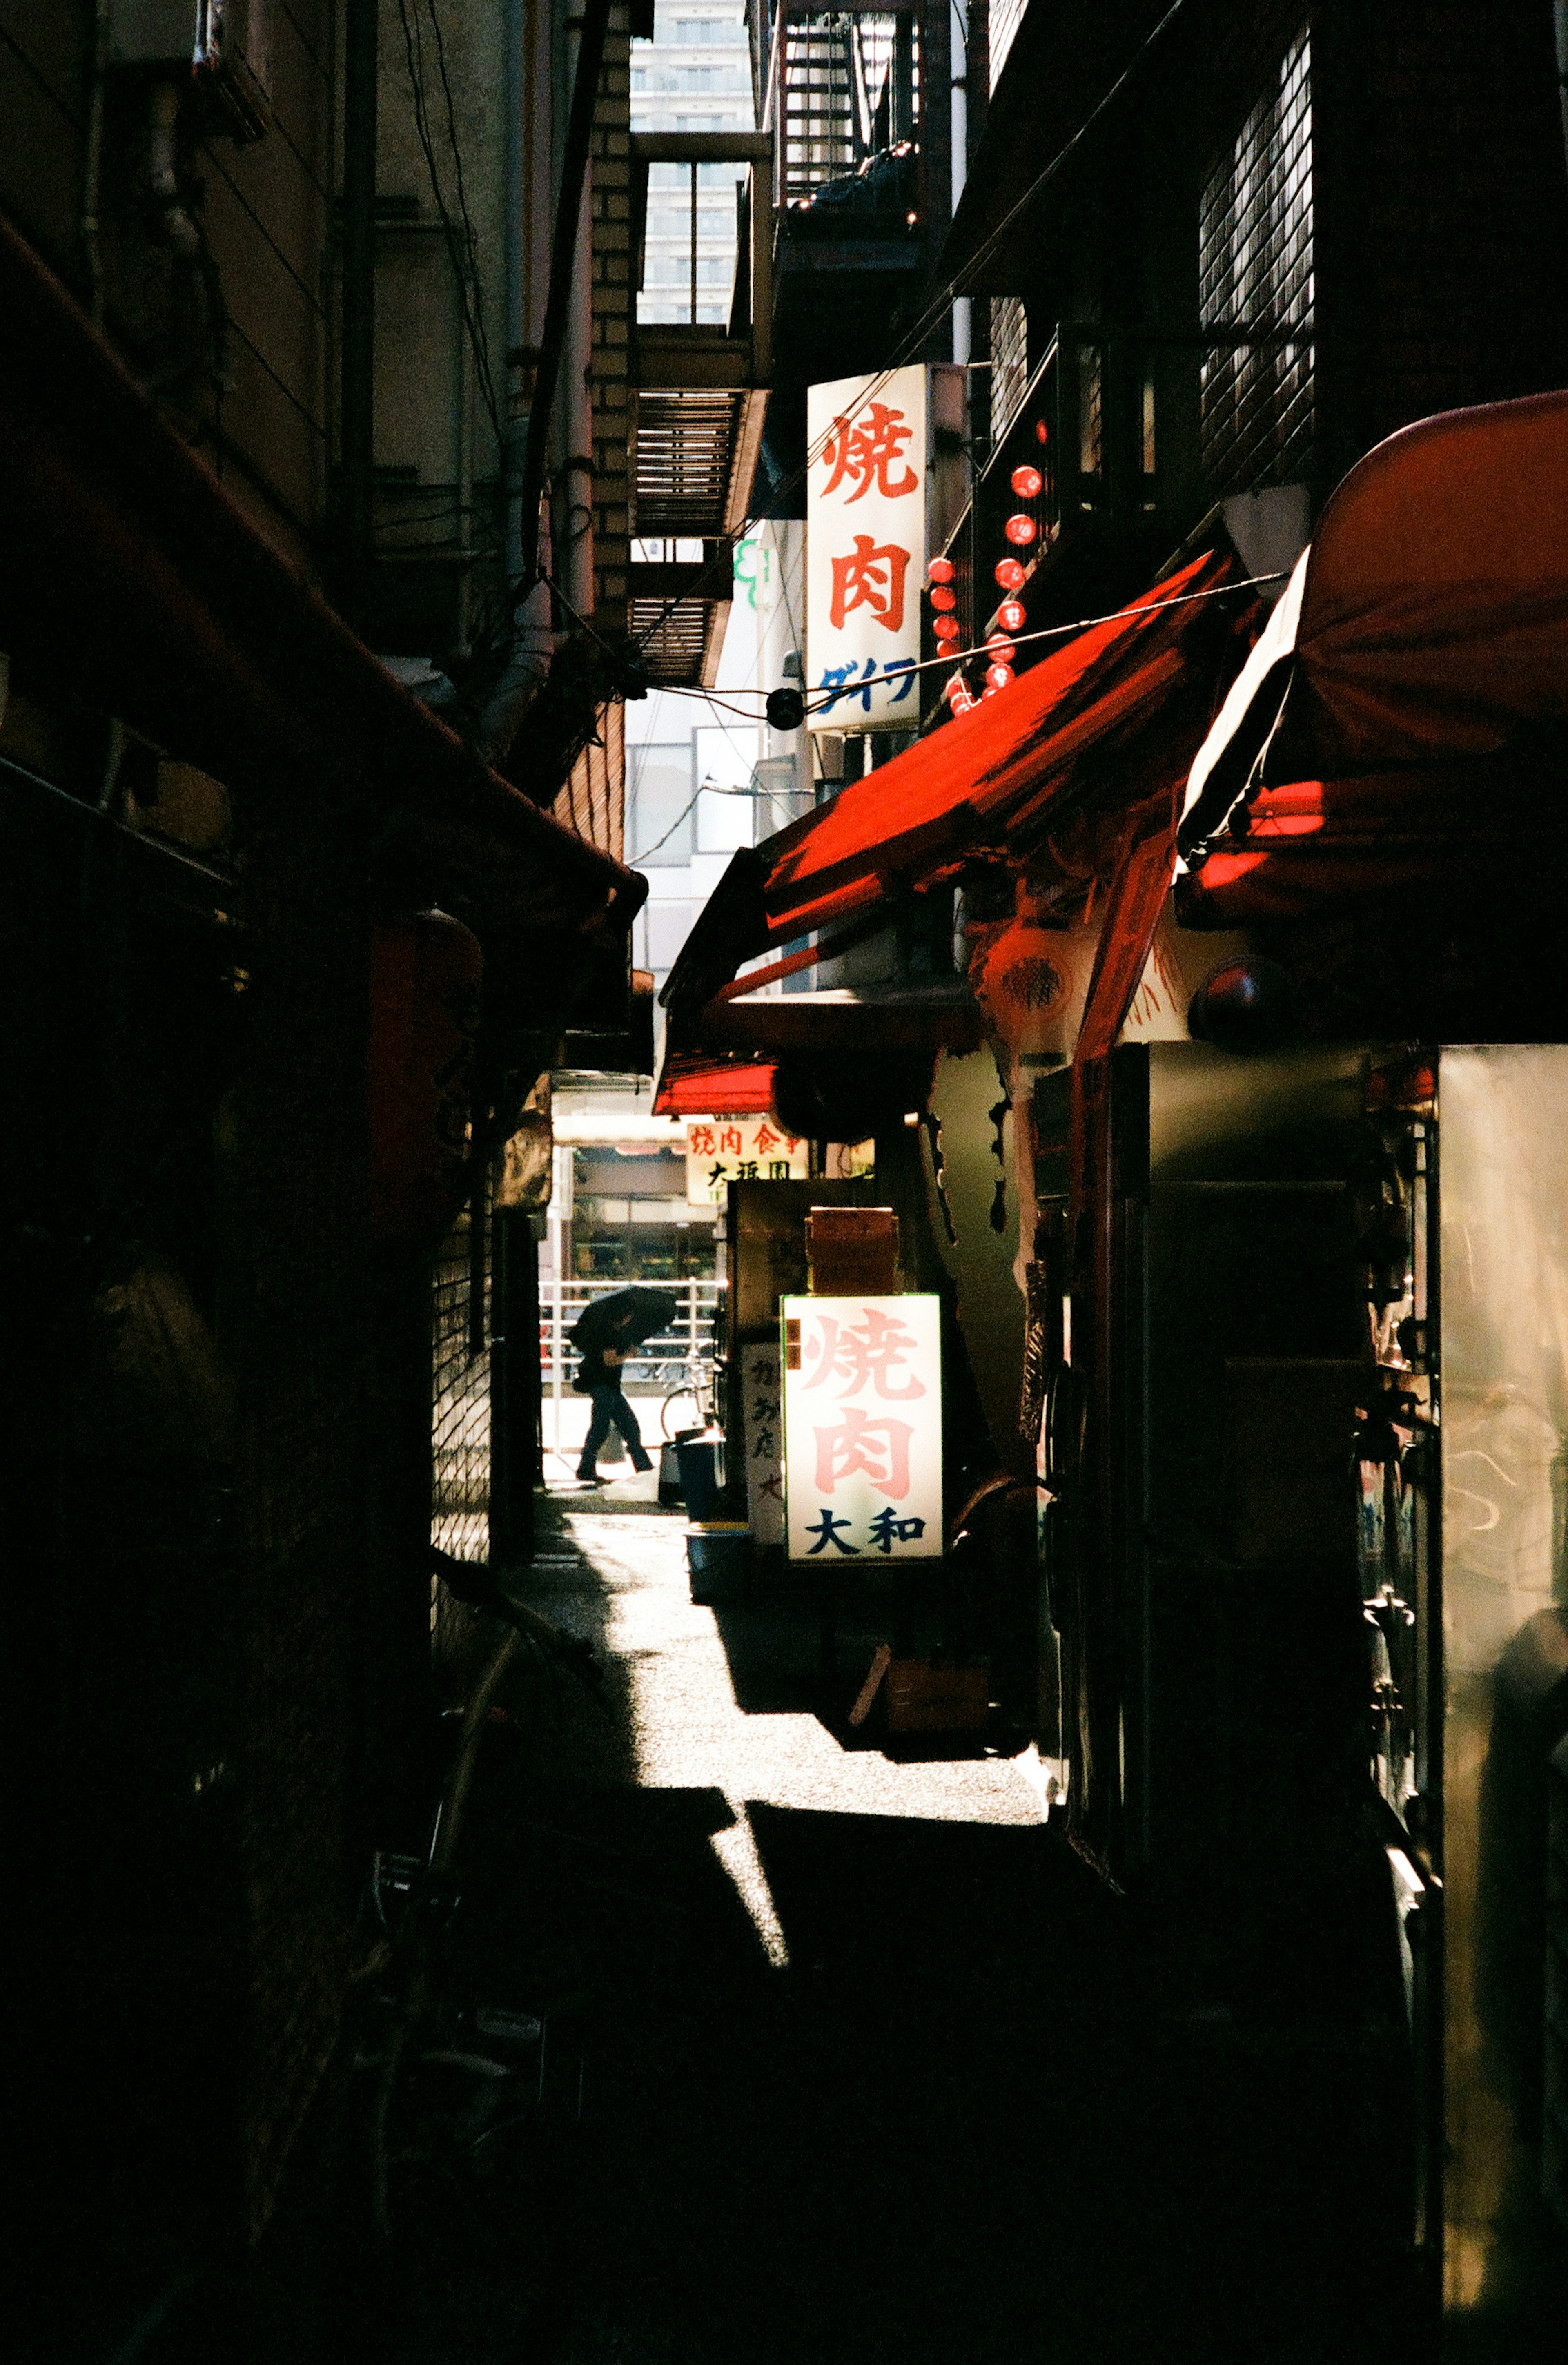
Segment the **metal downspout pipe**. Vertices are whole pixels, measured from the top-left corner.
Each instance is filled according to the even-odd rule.
[[[344,111],[342,203],[340,459],[345,568],[345,602],[351,621],[363,629],[368,598],[373,553],[375,184],[377,135],[378,0],[346,0],[344,28]]]
[[[561,420],[564,440],[561,462],[558,555],[562,588],[579,615],[590,614],[593,604],[593,452],[591,399],[588,376],[592,355],[592,155],[583,161],[565,361],[566,381]],[[575,95],[582,65],[583,27],[581,13],[576,9],[567,18],[568,84]]]
[[[532,399],[517,442],[522,456],[516,503],[519,563],[513,584],[533,584],[539,563],[539,513],[552,443],[561,454],[558,480],[567,491],[574,465],[591,472],[591,416],[587,374],[591,341],[591,221],[588,191],[594,112],[610,0],[582,0],[582,13],[566,27],[571,38],[564,89],[556,88],[554,112],[561,162],[554,185],[548,284],[540,330]],[[554,571],[568,600],[584,614],[592,605],[591,509],[587,532],[571,544],[571,518],[556,516]],[[487,754],[505,750],[530,689],[509,690],[510,668],[480,717],[479,739]],[[520,631],[512,664],[539,663],[538,650],[547,643],[543,598],[538,585],[518,610]],[[554,396],[563,365],[569,378],[565,401],[557,406]],[[532,637],[532,659],[523,656],[525,635]],[[591,473],[585,492],[591,499]]]
[[[504,333],[507,411],[500,461],[504,483],[504,576],[513,600],[511,649],[507,665],[480,717],[477,735],[482,753],[503,756],[527,707],[548,676],[554,651],[547,586],[534,581],[520,600],[517,594],[538,561],[537,538],[524,532],[526,459],[533,391],[529,311],[537,308],[533,227],[541,198],[539,163],[551,158],[554,109],[549,103],[549,0],[506,0],[503,50],[503,102],[506,135],[504,171]],[[524,112],[532,95],[532,142]],[[541,49],[546,72],[539,72]],[[534,73],[529,73],[531,45]]]
[[[951,0],[950,52],[952,62],[950,108],[950,180],[952,214],[956,217],[967,179],[969,36],[968,0]],[[952,306],[953,363],[967,365],[972,352],[972,298],[955,296]],[[1568,0],[1559,0],[1559,6],[1568,6]]]

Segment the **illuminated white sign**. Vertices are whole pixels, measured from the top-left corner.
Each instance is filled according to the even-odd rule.
[[[748,1115],[691,1120],[687,1125],[687,1202],[723,1204],[730,1181],[776,1181],[805,1178],[809,1171],[809,1145],[805,1140],[787,1135],[769,1115]]]
[[[918,725],[921,600],[926,555],[927,387],[925,368],[913,364],[879,377],[842,379],[808,387],[807,594],[807,677],[812,699],[830,693],[809,715],[812,729],[856,732]]]
[[[872,1565],[884,1559],[940,1557],[943,1547],[942,1436],[939,1300],[933,1295],[901,1295],[866,1297],[787,1296],[782,1301],[785,1483],[789,1557],[833,1567],[856,1558]]]

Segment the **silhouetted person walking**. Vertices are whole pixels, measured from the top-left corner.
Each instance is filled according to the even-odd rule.
[[[629,1313],[618,1322],[609,1339],[597,1333],[580,1347],[581,1362],[573,1384],[576,1391],[592,1396],[592,1413],[577,1474],[580,1481],[597,1484],[596,1456],[614,1426],[625,1440],[634,1471],[644,1472],[652,1467],[651,1458],[644,1449],[636,1417],[623,1392],[619,1375],[630,1351],[635,1318]]]

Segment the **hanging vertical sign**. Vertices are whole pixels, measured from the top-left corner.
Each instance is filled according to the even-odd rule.
[[[780,1353],[778,1345],[748,1343],[742,1346],[742,1387],[748,1523],[758,1544],[780,1546],[785,1539],[782,1448],[783,1444]]]
[[[781,1299],[786,1519],[790,1559],[834,1567],[854,1558],[874,1564],[884,1559],[940,1557],[943,1549],[942,1427],[939,1299],[932,1294],[864,1297],[787,1296]]]
[[[926,370],[917,364],[878,377],[833,380],[808,388],[807,668],[812,729],[843,732],[917,726],[919,719],[920,599],[925,567],[928,442]]]

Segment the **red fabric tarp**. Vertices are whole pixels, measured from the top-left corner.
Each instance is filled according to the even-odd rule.
[[[1316,763],[1324,777],[1486,752],[1504,745],[1522,719],[1568,718],[1568,393],[1553,393],[1424,420],[1385,441],[1351,470],[1326,506],[1313,541],[1297,635],[1297,687]]]
[[[1190,851],[1220,829],[1238,799],[1258,786],[1290,790],[1307,779],[1330,784],[1337,805],[1349,814],[1348,780],[1354,775],[1387,776],[1391,813],[1402,798],[1394,768],[1439,767],[1432,826],[1443,824],[1443,781],[1452,765],[1497,754],[1568,718],[1568,393],[1553,393],[1426,419],[1391,437],[1351,469],[1326,506],[1310,549],[1253,659],[1194,762],[1181,844]]]
[[[1087,755],[1103,756],[1159,713],[1191,670],[1185,644],[1205,616],[1208,601],[1190,596],[1222,587],[1232,562],[1205,555],[1132,603],[1126,611],[1085,631],[999,693],[952,721],[772,841],[773,862],[763,889],[769,934],[775,941],[834,923],[876,902],[892,884],[926,879],[984,846],[1001,846],[1049,812]]]
[[[1247,834],[1222,838],[1176,890],[1178,915],[1186,926],[1225,928],[1299,917],[1327,901],[1423,889],[1468,895],[1518,863],[1558,869],[1568,853],[1568,811],[1537,770],[1495,757],[1338,779],[1299,781],[1259,791],[1249,807]]]

